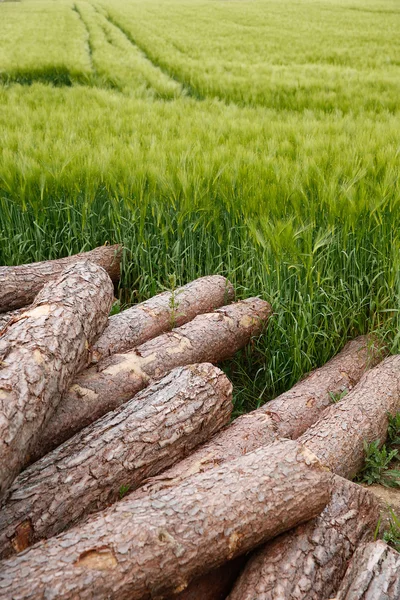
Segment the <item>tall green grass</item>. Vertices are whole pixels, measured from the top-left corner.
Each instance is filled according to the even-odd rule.
[[[399,187],[400,121],[398,110],[398,9],[393,0],[338,2],[256,0],[252,2],[220,2],[213,0],[154,0],[121,2],[117,0],[76,1],[26,0],[19,4],[18,18],[0,3],[0,31],[7,31],[0,60],[4,85],[0,85],[0,264],[12,264],[59,257],[107,242],[122,242],[125,249],[123,275],[119,293],[124,305],[145,299],[163,289],[175,274],[178,285],[208,273],[223,273],[232,280],[240,297],[258,294],[272,303],[275,313],[265,333],[234,360],[223,365],[235,383],[236,412],[242,412],[267,400],[293,385],[304,373],[330,359],[349,338],[372,330],[381,333],[393,351],[399,351],[400,253],[400,191]],[[30,56],[21,34],[29,30],[29,18],[48,9],[43,21],[43,36],[26,38],[34,49]],[[60,86],[59,65],[65,65],[69,86]],[[45,41],[51,35],[57,38],[47,54]],[[57,23],[57,15],[66,14],[65,24]]]

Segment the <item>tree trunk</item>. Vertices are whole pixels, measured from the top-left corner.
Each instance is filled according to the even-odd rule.
[[[15,322],[7,325],[0,339],[0,490],[2,497],[24,464],[29,447],[40,438],[40,430],[56,407],[63,393],[69,386],[75,374],[87,361],[88,347],[104,328],[113,299],[113,286],[105,270],[87,261],[82,261],[66,269],[60,277],[44,287],[29,310],[21,314]]]
[[[91,512],[99,510],[118,499],[120,493],[136,489],[144,479],[161,471],[186,455],[229,421],[232,409],[232,387],[227,377],[216,367],[206,363],[176,369],[132,400],[91,425],[23,472],[16,480],[11,488],[7,502],[0,512],[0,552],[2,557],[18,552],[40,539],[53,536]]]
[[[232,285],[225,277],[216,275],[200,278],[172,292],[164,292],[111,317],[105,330],[93,347],[91,359],[93,363],[116,353],[125,352],[173,328],[178,327],[194,319],[197,315],[209,312],[231,301],[234,297],[234,291]]]
[[[251,557],[228,599],[230,600],[312,600],[327,598],[337,590],[345,574],[348,562],[359,544],[372,539],[379,519],[380,511],[379,504],[375,497],[362,487],[336,476],[332,498],[319,517],[280,536],[260,549]]]
[[[11,311],[29,305],[34,299],[36,295],[46,283],[59,277],[66,268],[82,260],[87,260],[104,268],[113,281],[118,281],[120,274],[120,262],[122,249],[120,245],[102,246],[91,251],[56,260],[46,261],[25,265],[0,267],[0,312]]]
[[[360,546],[356,551],[351,562],[338,592],[334,600],[398,600],[400,597],[400,554],[382,541],[377,541]]]
[[[369,443],[379,439],[382,444],[386,439],[388,423],[388,413],[394,414],[400,410],[400,355],[395,355],[387,358],[375,368],[367,372],[362,378],[359,383],[343,400],[327,409],[323,416],[300,437],[299,441],[304,444],[331,470],[337,474],[350,479],[355,476],[362,467],[365,459],[364,442]]]
[[[78,431],[131,398],[153,380],[162,376],[178,366],[199,362],[218,362],[231,356],[239,349],[249,342],[252,336],[260,333],[271,313],[271,308],[268,303],[257,298],[252,298],[224,307],[212,313],[197,316],[194,320],[183,326],[149,341],[128,353],[115,355],[88,369],[77,377],[42,434],[40,442],[36,446],[31,456],[31,462],[39,458],[73,435]]]
[[[84,524],[55,537],[3,562],[0,571],[0,598],[61,600],[80,598],[134,600],[166,597],[174,591],[182,591],[190,580],[245,552],[276,535],[318,515],[330,499],[332,476],[307,449],[294,441],[284,440],[267,448],[263,448],[213,470],[193,476],[172,490],[160,492],[137,501],[127,498],[91,518]]]
[[[324,366],[314,371],[306,378],[297,383],[292,389],[266,404],[261,408],[237,418],[234,422],[217,434],[211,440],[188,457],[146,485],[144,491],[155,490],[178,483],[189,475],[199,471],[203,471],[247,453],[263,445],[271,443],[278,437],[296,437],[311,425],[332,401],[332,393],[339,394],[352,388],[362,376],[369,365],[374,364],[380,359],[381,351],[378,345],[373,345],[371,339],[363,336],[349,342],[341,352]]]

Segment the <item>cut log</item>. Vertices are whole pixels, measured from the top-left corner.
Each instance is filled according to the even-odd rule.
[[[0,553],[2,557],[18,552],[40,539],[50,537],[64,530],[87,514],[102,509],[118,499],[120,492],[136,489],[144,479],[161,471],[186,455],[229,421],[232,409],[232,386],[223,372],[208,363],[176,369],[129,402],[100,419],[21,473],[9,491],[7,502],[0,512]]]
[[[63,600],[80,598],[143,600],[167,595],[185,588],[188,580],[207,572],[286,530],[319,514],[330,499],[332,476],[307,449],[294,441],[285,440],[266,448],[262,448],[210,471],[193,476],[172,490],[160,492],[137,501],[127,498],[98,514],[89,518],[87,522],[2,562],[0,570],[0,598]]]
[[[354,554],[343,581],[334,600],[398,600],[400,597],[400,554],[382,541],[377,541],[360,546]]]
[[[379,504],[375,497],[362,487],[336,476],[331,500],[320,516],[280,536],[257,551],[249,560],[234,588],[229,596],[229,600],[290,600],[320,600],[328,597],[336,592],[345,574],[348,562],[359,544],[373,539],[380,513]]]
[[[209,469],[227,460],[231,460],[264,445],[271,443],[278,437],[296,437],[310,426],[332,401],[332,394],[340,394],[352,388],[360,379],[368,367],[378,362],[381,356],[382,348],[370,338],[363,336],[349,342],[341,352],[324,366],[314,371],[290,390],[256,410],[238,418],[234,422],[217,434],[211,440],[188,457],[161,475],[148,482],[143,491],[148,492],[178,483],[191,474]]]
[[[271,313],[271,306],[261,299],[253,298],[224,307],[214,312],[198,316],[191,322],[145,343],[128,353],[115,355],[88,369],[77,377],[42,434],[40,441],[32,452],[31,462],[41,457],[83,428],[129,399],[155,379],[161,377],[175,367],[198,362],[207,362],[216,363],[231,356],[250,341],[251,337],[260,333],[265,325]]]
[[[47,261],[17,266],[6,266],[0,267],[0,312],[11,311],[29,305],[34,299],[36,295],[46,283],[59,277],[66,268],[82,260],[87,260],[105,269],[109,275],[112,281],[118,281],[120,274],[120,264],[122,248],[119,244],[111,246],[102,246],[91,251],[56,260]]]
[[[386,439],[388,424],[388,413],[395,414],[400,410],[400,355],[396,355],[387,358],[376,367],[365,374],[355,388],[340,402],[328,408],[320,420],[310,427],[298,440],[303,443],[331,470],[337,474],[349,479],[353,478],[362,467],[365,460],[364,442],[370,443],[379,439],[382,445]]]
[[[32,306],[6,327],[0,339],[0,491],[2,497],[24,464],[31,445],[40,437],[40,430],[56,407],[63,393],[69,386],[76,372],[86,364],[89,345],[105,327],[113,298],[113,287],[110,279],[104,269],[87,261],[82,261],[66,269],[58,279],[47,284],[38,295]]]
[[[197,315],[210,312],[215,309],[231,302],[234,297],[234,291],[232,285],[225,277],[215,275],[200,278],[174,291],[161,293],[110,318],[105,330],[93,347],[91,358],[93,363],[116,353],[125,352],[175,327],[179,327],[193,320]]]

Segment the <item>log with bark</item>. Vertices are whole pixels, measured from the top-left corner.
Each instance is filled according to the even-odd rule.
[[[400,597],[400,554],[382,541],[378,541],[361,545],[354,554],[351,562],[341,585],[334,600],[398,600]]]
[[[257,298],[251,298],[219,309],[212,313],[197,316],[194,320],[172,331],[146,342],[129,353],[113,355],[81,373],[64,396],[62,402],[42,433],[40,441],[32,451],[30,459],[32,463],[86,426],[131,398],[155,379],[161,377],[175,367],[198,362],[210,362],[215,363],[230,357],[238,350],[249,342],[252,336],[260,333],[271,315],[271,306],[266,302]]]
[[[25,463],[31,446],[40,439],[41,429],[54,411],[64,391],[69,388],[76,372],[86,364],[89,345],[105,327],[113,298],[113,287],[109,277],[104,269],[87,261],[82,261],[66,269],[58,279],[47,284],[38,295],[30,309],[24,312],[13,322],[7,325],[0,339],[0,487],[2,497]]]
[[[380,514],[379,502],[367,490],[356,484],[335,476],[332,497],[320,516],[280,536],[257,551],[249,560],[229,597],[229,600],[290,600],[320,600],[328,597],[336,592],[345,574],[348,563],[358,545],[373,538]]]
[[[154,478],[145,486],[144,491],[149,491],[176,484],[191,474],[209,469],[227,460],[231,460],[259,447],[271,443],[279,437],[297,437],[316,421],[326,407],[332,403],[332,394],[340,395],[346,390],[350,390],[360,379],[368,367],[377,363],[381,358],[383,349],[374,339],[362,336],[348,343],[339,354],[322,367],[314,371],[290,390],[256,410],[240,417],[216,435],[211,440],[188,457],[158,477]]]
[[[378,439],[383,444],[386,439],[388,424],[388,413],[394,414],[400,411],[400,355],[395,355],[385,359],[377,366],[366,373],[355,388],[344,399],[328,408],[320,420],[313,425],[298,439],[317,455],[323,464],[337,474],[350,479],[354,477],[363,466],[365,459],[364,443],[370,443]]]
[[[70,599],[79,598],[135,600],[166,596],[174,591],[183,590],[189,580],[204,573],[291,528],[318,515],[330,500],[332,476],[306,448],[295,441],[284,440],[224,464],[220,467],[191,477],[177,487],[136,500],[127,498],[92,517],[85,523],[2,562],[0,566],[0,598]]]
[[[111,246],[102,246],[91,251],[60,259],[17,266],[0,266],[0,312],[11,311],[29,305],[34,299],[36,295],[46,283],[59,277],[66,268],[82,260],[87,260],[104,268],[115,283],[120,278],[120,264],[122,248],[119,244]]]
[[[229,421],[232,409],[232,385],[222,371],[208,363],[179,367],[121,407],[106,415],[28,468],[17,478],[9,491],[7,502],[0,512],[0,553],[2,557],[18,552],[40,539],[53,536],[88,514],[106,507],[117,500],[121,491],[135,490],[147,477],[158,473],[189,453]]]
[[[91,362],[95,363],[104,358],[113,354],[127,351],[175,327],[179,327],[192,320],[198,315],[212,311],[217,308],[230,303],[234,297],[234,291],[231,283],[224,276],[214,275],[197,279],[179,288],[172,292],[168,291],[155,296],[116,315],[110,317],[106,328],[103,333],[93,347],[91,355]]]

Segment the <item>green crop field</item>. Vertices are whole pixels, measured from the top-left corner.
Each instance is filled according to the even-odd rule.
[[[123,242],[126,252],[120,293],[123,304],[142,300],[175,282],[179,285],[203,274],[220,273],[230,277],[240,296],[259,295],[273,303],[275,314],[266,333],[225,368],[235,382],[236,412],[247,410],[285,390],[305,373],[334,355],[350,337],[372,330],[385,337],[392,351],[400,351],[400,5],[398,0],[26,0],[0,3],[0,264],[12,264],[54,258],[109,242]]]

